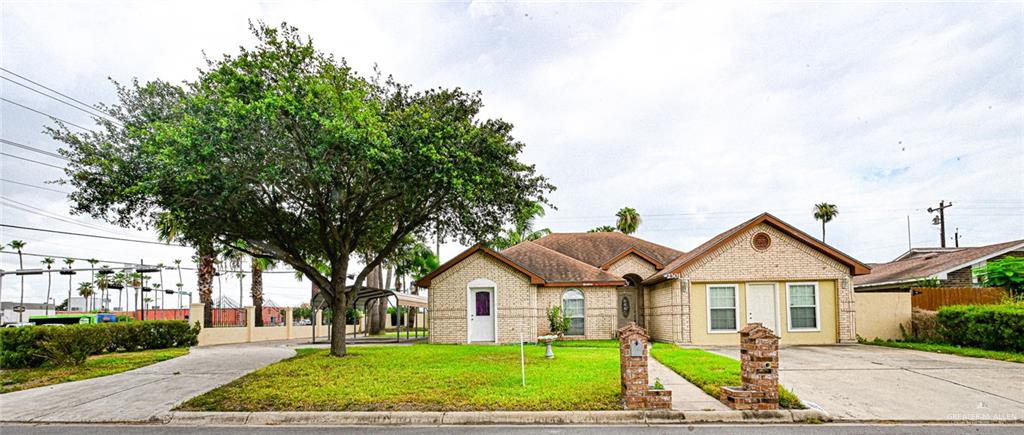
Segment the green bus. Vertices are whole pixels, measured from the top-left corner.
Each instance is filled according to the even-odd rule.
[[[38,325],[63,325],[84,324],[107,323],[116,322],[116,315],[109,313],[87,313],[85,314],[59,314],[47,316],[33,316],[29,318],[29,322]]]

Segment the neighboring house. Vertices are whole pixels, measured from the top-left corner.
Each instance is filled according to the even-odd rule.
[[[1009,255],[1024,255],[1024,239],[980,247],[942,248],[914,248],[888,263],[870,264],[872,274],[854,277],[854,281],[857,316],[858,334],[865,339],[901,339],[910,328],[913,302],[910,288],[922,280],[935,279],[940,287],[953,288],[976,287],[979,283],[972,271],[989,261]]]
[[[53,304],[31,303],[23,303],[26,309],[21,317],[24,322],[28,322],[30,317],[35,316],[42,316],[48,314],[53,315],[55,311]],[[4,301],[0,305],[0,310],[2,310],[2,316],[0,316],[0,324],[17,323],[19,320],[19,313],[14,311],[14,307],[20,304],[17,302]]]
[[[738,331],[748,322],[761,322],[776,332],[785,344],[821,344],[856,341],[852,276],[869,273],[869,267],[765,212],[723,233],[687,253],[619,233],[555,233],[532,242],[524,242],[500,252],[479,245],[471,247],[416,283],[429,289],[430,341],[435,343],[516,342],[522,337],[529,342],[550,331],[546,313],[551,306],[560,305],[571,320],[569,338],[612,339],[618,328],[633,320],[646,327],[654,340],[705,345],[738,345]]]
[[[937,279],[940,287],[954,288],[975,287],[980,286],[977,277],[973,276],[973,270],[983,266],[989,261],[1012,255],[1024,256],[1024,239],[978,247],[940,248],[914,248],[887,263],[870,264],[872,270],[870,275],[860,276],[854,279],[855,291],[906,290],[918,281],[926,279]]]

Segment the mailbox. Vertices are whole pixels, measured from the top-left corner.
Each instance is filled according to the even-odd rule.
[[[630,357],[642,357],[644,350],[644,343],[639,340],[634,339],[630,344]]]

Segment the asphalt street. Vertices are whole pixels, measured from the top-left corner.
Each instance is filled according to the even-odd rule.
[[[191,434],[198,433],[236,435],[288,434],[301,435],[327,432],[341,434],[391,435],[395,434],[426,435],[448,434],[485,435],[528,434],[584,435],[589,434],[628,434],[632,435],[663,434],[712,434],[716,435],[737,434],[799,435],[824,434],[869,434],[873,435],[908,434],[950,435],[961,434],[1019,434],[1024,432],[1024,425],[854,425],[829,424],[825,425],[705,425],[648,427],[626,426],[585,427],[573,426],[544,427],[536,426],[456,426],[434,427],[325,427],[303,426],[281,427],[227,427],[90,425],[14,425],[0,426],[0,432],[4,435],[33,435],[56,434],[94,435],[125,434],[138,435]]]

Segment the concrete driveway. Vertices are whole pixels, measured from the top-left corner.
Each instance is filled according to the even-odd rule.
[[[0,395],[0,422],[144,422],[153,420],[182,402],[240,377],[249,372],[294,355],[292,344],[284,341],[207,347],[193,347],[187,355],[134,370],[113,375],[9,393]]]
[[[990,421],[1024,421],[1024,364],[866,345],[836,345],[787,347],[780,349],[780,382],[804,400],[824,409],[838,420],[947,421],[981,420]],[[738,348],[709,348],[708,350],[738,359]]]

